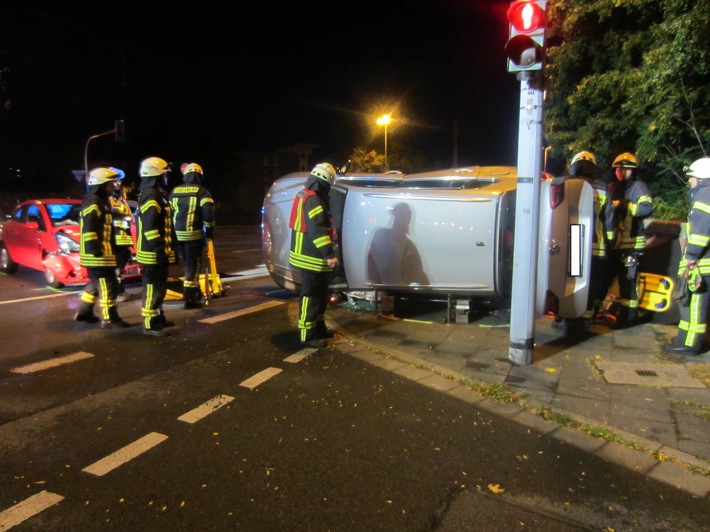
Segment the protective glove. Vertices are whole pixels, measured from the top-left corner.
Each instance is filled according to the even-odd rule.
[[[697,267],[697,263],[694,261],[689,261],[688,266],[688,271],[687,280],[688,288],[689,292],[693,293],[698,291],[703,285],[703,280],[701,275]]]

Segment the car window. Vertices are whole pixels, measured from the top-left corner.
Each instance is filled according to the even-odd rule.
[[[81,206],[79,204],[71,203],[57,204],[47,204],[46,206],[52,223],[55,227],[59,226],[79,224],[80,220],[80,210]]]
[[[29,205],[27,211],[27,222],[36,222],[40,231],[45,231],[46,229],[44,222],[42,218],[41,213],[39,206],[35,205]]]

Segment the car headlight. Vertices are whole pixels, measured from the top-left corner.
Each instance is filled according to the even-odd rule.
[[[80,248],[79,243],[74,240],[64,233],[60,232],[54,234],[58,244],[61,251],[68,254],[74,252],[79,252]]]

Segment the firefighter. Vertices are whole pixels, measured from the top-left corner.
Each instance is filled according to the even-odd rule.
[[[600,293],[607,293],[615,279],[618,283],[620,310],[613,327],[620,329],[633,325],[638,321],[638,265],[646,243],[644,224],[645,219],[651,216],[653,209],[652,196],[647,184],[637,178],[636,173],[638,166],[637,157],[632,153],[626,152],[617,156],[612,163],[615,176],[608,188],[608,208],[612,210],[611,215],[607,217],[606,233],[611,245],[605,278],[602,284]]]
[[[332,337],[332,333],[326,329],[325,315],[328,299],[328,275],[339,264],[335,249],[334,224],[330,215],[329,196],[331,185],[335,182],[336,172],[330,163],[318,163],[312,170],[303,188],[294,199],[290,215],[291,241],[289,263],[301,271],[298,323],[300,345],[317,348],[327,346],[327,338]]]
[[[114,190],[115,182],[121,179],[123,172],[117,169],[101,167],[91,170],[87,181],[88,189],[81,208],[81,221],[80,264],[86,268],[90,280],[84,288],[80,297],[80,303],[74,320],[97,324],[100,320],[102,329],[121,328],[131,325],[120,318],[116,304],[119,288],[116,274],[117,260],[115,241],[113,237],[113,217],[109,198]],[[93,311],[97,297],[99,301],[101,313],[100,319]]]
[[[196,163],[189,163],[182,166],[183,179],[184,183],[175,187],[169,196],[178,248],[182,257],[184,268],[183,295],[185,309],[191,309],[200,308],[202,295],[199,282],[201,259],[203,255],[206,239],[212,239],[214,234],[215,219],[214,210],[214,202],[210,192],[201,184],[204,175],[202,167]]]
[[[704,343],[707,333],[707,319],[709,294],[708,285],[710,278],[710,157],[704,157],[693,162],[685,173],[689,179],[691,206],[685,229],[686,241],[679,267],[678,274],[686,277],[690,296],[687,305],[679,304],[680,320],[678,326],[678,334],[670,344],[664,347],[664,351],[670,353],[697,356],[705,350]]]
[[[167,291],[167,284],[170,264],[175,262],[175,253],[173,249],[172,221],[170,207],[165,194],[167,184],[168,174],[171,170],[168,163],[160,157],[149,157],[141,162],[139,172],[141,179],[139,200],[138,198],[137,261],[143,266],[142,285],[142,317],[144,334],[150,336],[168,336],[169,332],[164,329],[174,324],[166,319],[163,308],[163,304]]]
[[[125,173],[117,169],[111,168],[120,172],[120,177],[114,181],[114,188],[109,198],[112,209],[114,236],[116,248],[117,266],[116,270],[119,286],[118,301],[125,301],[128,299],[124,282],[124,272],[126,265],[132,261],[132,249],[134,242],[131,232],[131,224],[133,220],[132,212],[124,196],[122,184],[122,180],[125,176]]]
[[[581,318],[572,320],[556,318],[552,326],[557,329],[569,333],[588,332],[594,317],[603,302],[604,298],[599,299],[599,294],[607,267],[607,256],[609,244],[605,228],[612,223],[613,211],[607,207],[607,188],[603,181],[597,178],[597,166],[596,157],[591,151],[581,151],[573,156],[569,169],[569,177],[575,177],[584,179],[592,186],[594,193],[593,221],[592,234],[592,253],[590,271],[590,281],[587,308]]]

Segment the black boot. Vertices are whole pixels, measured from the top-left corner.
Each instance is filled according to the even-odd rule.
[[[109,316],[109,320],[102,321],[101,326],[102,329],[108,329],[125,328],[130,326],[131,324],[127,322],[120,318],[118,314],[117,307],[113,306],[115,307],[110,307],[108,312]]]
[[[101,321],[99,317],[94,314],[93,309],[93,305],[90,305],[82,301],[78,307],[77,311],[74,317],[75,321],[91,323],[97,323]]]

